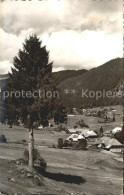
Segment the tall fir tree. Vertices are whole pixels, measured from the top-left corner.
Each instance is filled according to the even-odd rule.
[[[57,92],[56,86],[52,77],[52,63],[49,63],[49,53],[44,45],[42,48],[40,39],[35,35],[33,35],[26,39],[23,45],[23,50],[19,50],[18,55],[14,59],[14,68],[12,68],[12,73],[9,73],[9,77],[7,87],[8,93],[12,95],[6,99],[6,116],[11,124],[16,120],[21,119],[23,122],[28,120],[29,124],[29,165],[30,171],[33,171],[33,155],[34,145],[33,126],[36,121],[43,125],[45,125],[47,119],[50,114],[52,115],[54,110],[57,96]],[[50,96],[43,95],[44,91],[46,95],[46,93],[49,91],[51,92]],[[40,89],[40,95],[38,94]],[[28,96],[25,94],[28,93]],[[22,94],[23,91],[23,96]],[[55,94],[56,91],[56,96]]]

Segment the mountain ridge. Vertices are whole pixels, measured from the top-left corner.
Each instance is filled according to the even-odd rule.
[[[97,67],[93,68],[89,70],[84,69],[80,70],[66,70],[52,73],[57,83],[58,88],[60,88],[62,98],[65,105],[65,106],[70,108],[75,107],[81,108],[82,107],[92,107],[96,106],[113,105],[122,103],[120,99],[115,98],[115,99],[102,98],[96,101],[95,98],[82,98],[82,90],[97,91],[101,91],[103,90],[108,91],[119,90],[120,86],[122,86],[123,70],[123,58],[117,58],[109,61]],[[7,83],[5,81],[8,75],[6,74],[4,75],[0,75],[1,80],[0,85],[0,89],[4,83]],[[70,93],[66,95],[64,89],[68,89]],[[72,94],[71,92],[72,90],[76,90],[76,94]]]
[[[112,91],[117,88],[118,84],[119,86],[121,81],[122,81],[123,75],[123,58],[115,58],[117,59],[113,59],[100,66],[96,67],[76,76],[67,78],[62,81],[58,83],[58,87],[63,91],[66,89],[70,90],[70,91],[74,89],[75,90],[79,92],[77,95],[67,94],[69,95],[62,94],[62,96],[64,100],[65,105],[69,107],[87,107],[110,105],[116,104],[120,103],[120,98],[119,100],[112,98],[102,98],[97,101],[93,98],[85,99],[87,98],[82,99],[81,95],[81,90],[84,89],[82,90],[96,91],[100,91],[105,90],[106,92],[108,91]]]

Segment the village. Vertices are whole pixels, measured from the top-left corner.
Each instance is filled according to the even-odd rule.
[[[44,191],[50,193],[57,194],[82,195],[96,195],[101,190],[100,195],[106,194],[119,195],[122,190],[122,173],[123,151],[124,150],[123,143],[123,138],[122,119],[123,117],[122,106],[117,106],[87,109],[84,109],[82,115],[74,108],[72,113],[67,115],[68,119],[66,123],[59,124],[55,124],[53,119],[49,121],[49,126],[43,129],[42,125],[35,127],[34,136],[35,141],[34,143],[35,147],[46,161],[47,163],[47,176],[44,177],[45,186],[41,188],[41,184],[32,184],[35,186],[30,190],[32,181],[34,181],[29,173],[24,173],[24,165],[19,164],[19,159],[24,159],[24,152],[28,147],[28,129],[22,124],[15,125],[11,128],[5,124],[0,124],[0,144],[1,172],[4,178],[4,183],[1,178],[0,183],[2,189],[6,189],[6,182],[7,184],[7,189],[14,193],[16,189],[18,193],[23,192],[35,192],[39,193]],[[50,184],[47,190],[46,189],[46,182]],[[26,189],[22,191],[22,182]],[[16,161],[15,165],[10,163]],[[92,187],[97,184],[96,188]],[[10,187],[14,184],[13,189]],[[55,188],[54,185],[60,186]],[[60,177],[56,177],[58,173]],[[21,190],[18,189],[20,185]],[[9,165],[7,163],[9,159]],[[5,165],[6,169],[3,169]],[[106,184],[106,190],[104,187]],[[76,192],[78,187],[78,193]]]
[[[56,126],[52,120],[49,124],[49,127],[46,127],[46,130],[51,132],[54,131],[61,132],[65,132],[68,136],[68,137],[64,139],[60,137],[58,140],[58,145],[52,147],[57,147],[62,149],[77,149],[86,150],[91,148],[98,149],[98,148],[116,153],[123,153],[124,147],[123,142],[124,144],[123,131],[123,125],[121,119],[123,117],[121,112],[113,108],[109,107],[107,108],[85,109],[83,109],[79,111],[78,112],[76,108],[73,108],[73,112],[70,114],[68,114],[68,120],[65,124],[61,124],[57,126]],[[88,124],[89,120],[88,119],[94,120],[96,124],[96,125],[92,123]],[[38,130],[43,130],[42,124],[41,126],[37,127]],[[84,118],[87,122],[85,124]]]
[[[106,150],[117,153],[122,153],[124,148],[122,138],[123,140],[123,124],[121,123],[116,126],[117,124],[116,119],[117,121],[120,116],[122,114],[115,109],[110,107],[111,108],[91,109],[83,109],[82,114],[84,118],[88,116],[89,118],[91,117],[95,117],[98,121],[98,126],[95,130],[94,127],[90,127],[90,124],[87,123],[82,119],[76,123],[73,127],[74,128],[67,128],[66,131],[67,134],[71,134],[69,137],[64,140],[63,145],[64,148],[76,146],[78,149],[78,144],[80,149],[96,148],[100,148]],[[79,116],[79,114],[75,107],[73,110],[74,115],[68,115],[69,118],[75,118],[75,116]],[[111,130],[107,130],[106,126],[109,126],[105,124],[110,124],[110,129]],[[111,125],[112,122],[112,127]],[[115,127],[114,125],[115,122]]]

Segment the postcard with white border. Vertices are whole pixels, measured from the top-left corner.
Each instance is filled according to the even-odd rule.
[[[0,195],[123,195],[123,162],[124,140],[124,125],[123,108],[124,102],[123,79],[124,75],[123,66],[123,0],[1,0],[0,3]]]

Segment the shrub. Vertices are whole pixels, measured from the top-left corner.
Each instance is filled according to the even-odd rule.
[[[64,131],[68,134],[69,134],[69,130],[67,129]]]
[[[58,148],[61,149],[63,148],[63,142],[64,144],[63,138],[59,138],[58,141]]]
[[[56,145],[54,144],[52,144],[52,148],[56,148]]]
[[[37,149],[34,149],[33,153],[34,161],[37,160],[40,156],[40,155]],[[24,157],[26,161],[27,163],[29,159],[29,153],[28,149],[25,149],[24,153]]]
[[[43,170],[46,170],[47,166],[47,164],[45,160],[41,157],[39,157],[36,161],[35,159],[34,166],[38,167]]]
[[[2,143],[6,143],[7,139],[6,139],[5,135],[1,135],[0,138],[0,142]]]
[[[76,125],[75,124],[73,128],[75,129],[79,126]]]
[[[25,149],[24,152],[24,158],[26,161],[27,163],[29,159],[29,153],[28,149]]]
[[[26,140],[24,139],[21,141],[24,143],[26,143]]]
[[[57,131],[57,128],[53,128],[53,131]]]
[[[70,141],[66,140],[65,140],[63,144],[63,147],[71,147],[72,145],[72,143]]]
[[[33,128],[37,130],[39,126],[39,122],[34,122],[33,127]]]
[[[45,170],[47,167],[47,163],[40,155],[39,151],[36,149],[34,149],[34,155],[33,153],[34,157],[34,166],[39,167],[41,167],[39,168]],[[29,151],[26,149],[25,148],[24,155],[25,160],[28,164],[29,156]]]
[[[64,127],[60,124],[61,125],[57,125],[59,126],[53,129],[53,130],[58,132],[65,131],[66,133],[66,128]]]
[[[81,127],[81,128],[85,127],[89,128],[90,127],[86,124],[85,123],[83,119],[79,121],[77,123],[75,123]]]
[[[87,141],[83,139],[78,142],[79,143],[74,144],[73,149],[84,150],[86,150],[87,146]]]
[[[57,129],[58,132],[61,132],[63,130],[62,125],[59,125]]]

